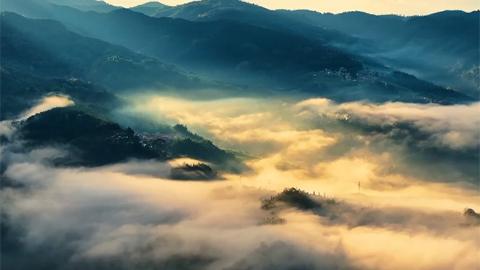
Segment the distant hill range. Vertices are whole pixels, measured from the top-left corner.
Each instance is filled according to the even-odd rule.
[[[5,56],[7,67],[40,76],[61,77],[73,77],[96,83],[111,90],[148,88],[157,89],[168,87],[177,89],[222,87],[257,95],[269,95],[272,91],[278,93],[323,96],[339,101],[366,100],[378,102],[391,101],[453,103],[475,101],[474,93],[466,90],[462,93],[418,78],[423,76],[420,65],[415,69],[406,68],[401,58],[388,57],[395,49],[394,41],[379,42],[366,31],[365,36],[354,35],[346,30],[317,22],[312,17],[328,15],[303,11],[273,11],[254,5],[235,0],[205,0],[172,7],[157,3],[150,3],[129,9],[121,9],[94,1],[86,1],[81,7],[68,1],[6,0],[1,9],[27,16],[22,17],[13,13],[3,13],[2,46],[7,48]],[[31,55],[23,55],[20,51],[31,51]],[[34,21],[26,17],[43,19]],[[23,48],[11,44],[21,44]]]
[[[205,0],[191,2],[186,4],[172,7],[152,4],[142,5],[131,9],[152,16],[178,18],[194,21],[232,20],[271,28],[283,28],[344,47],[350,51],[372,56],[395,68],[414,73],[426,79],[433,80],[462,90],[473,95],[478,95],[480,81],[478,77],[479,57],[480,12],[445,11],[423,16],[374,15],[362,12],[348,12],[339,14],[323,13],[306,10],[269,10],[259,6],[235,0]]]

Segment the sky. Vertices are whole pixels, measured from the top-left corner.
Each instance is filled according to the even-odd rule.
[[[470,11],[480,9],[480,1],[476,0],[338,0],[334,1],[326,0],[247,0],[249,2],[272,9],[306,9],[315,10],[321,12],[330,12],[337,13],[356,10],[377,14],[419,15],[432,13],[444,10],[461,10]],[[134,6],[149,1],[147,0],[107,0],[105,1],[115,5],[129,7]],[[169,5],[176,5],[185,3],[191,1],[179,0],[163,0],[162,3]]]

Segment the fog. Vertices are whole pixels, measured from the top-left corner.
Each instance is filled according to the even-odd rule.
[[[39,103],[22,114],[20,118],[21,120],[26,119],[34,115],[54,108],[63,107],[74,105],[74,102],[67,96],[53,95],[49,95],[51,96],[46,96],[38,102]]]
[[[12,269],[325,269],[410,269],[414,264],[416,269],[475,269],[478,264],[478,223],[462,215],[465,208],[480,209],[477,173],[463,169],[478,165],[478,104],[445,106],[398,103],[372,104],[358,102],[340,104],[324,99],[289,99],[231,98],[212,100],[191,100],[175,97],[149,96],[128,97],[129,105],[116,111],[116,118],[134,116],[160,125],[181,123],[222,147],[244,154],[244,162],[251,169],[243,173],[219,175],[218,181],[176,181],[167,179],[172,166],[196,160],[134,161],[94,168],[69,168],[52,166],[49,160],[52,156],[64,154],[64,150],[53,147],[16,152],[12,144],[21,145],[18,141],[1,147],[5,170],[3,177],[14,184],[1,189],[3,264]],[[287,204],[268,210],[262,209],[262,201],[291,186],[304,190],[321,206],[314,209],[302,210]],[[450,173],[439,176],[426,164],[443,161]],[[272,215],[285,222],[271,224]],[[448,153],[441,160],[434,156],[438,153]],[[458,158],[468,154],[467,164]],[[7,132],[16,132],[11,125]]]

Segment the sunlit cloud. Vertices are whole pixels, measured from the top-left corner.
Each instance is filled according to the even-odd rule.
[[[138,177],[107,169],[55,169],[32,163],[16,163],[5,173],[10,179],[37,184],[35,189],[27,193],[13,190],[2,190],[4,212],[9,214],[12,224],[24,224],[22,238],[28,249],[37,252],[29,261],[36,264],[42,256],[55,256],[59,262],[78,266],[93,265],[102,270],[105,263],[111,267],[117,262],[128,267],[135,265],[166,267],[174,260],[186,261],[196,265],[203,263],[210,269],[235,269],[241,265],[269,265],[272,261],[254,257],[259,250],[269,258],[279,253],[289,254],[287,261],[282,255],[273,261],[272,269],[281,269],[285,265],[300,267],[308,265],[318,268],[342,265],[342,269],[397,269],[418,260],[419,269],[468,269],[476,265],[476,250],[480,243],[472,237],[477,227],[462,226],[462,214],[439,209],[437,215],[449,221],[443,226],[424,228],[433,218],[407,209],[384,208],[367,200],[354,204],[367,214],[369,223],[352,227],[342,219],[331,221],[314,213],[287,209],[279,213],[286,223],[279,225],[261,225],[261,221],[268,213],[260,209],[260,199],[273,193],[267,189],[250,188],[232,181],[197,183],[172,181],[157,177]],[[355,215],[345,221],[350,222],[364,214],[355,209]],[[338,208],[339,213],[332,213],[341,217],[351,210]],[[45,243],[50,243],[52,248],[45,249]],[[415,242],[415,248],[407,248]],[[409,252],[398,252],[406,248]],[[446,251],[449,256],[442,256]]]
[[[450,210],[463,208],[473,202],[440,199],[444,191],[455,195],[454,188],[432,183],[426,183],[428,172],[416,179],[414,175],[404,175],[405,170],[395,170],[402,166],[409,170],[410,163],[402,165],[398,158],[404,155],[393,142],[386,137],[366,134],[350,129],[330,129],[331,121],[344,122],[355,118],[374,126],[399,124],[406,121],[412,121],[413,125],[433,138],[431,143],[437,147],[461,151],[466,147],[475,147],[475,138],[478,134],[476,123],[475,117],[479,104],[450,106],[430,105],[421,105],[398,103],[376,105],[361,103],[338,104],[326,99],[314,99],[286,102],[249,99],[233,99],[210,101],[194,101],[161,97],[141,97],[131,103],[130,113],[143,114],[152,119],[186,124],[194,131],[213,139],[216,143],[234,150],[241,151],[254,157],[246,162],[255,171],[254,175],[232,175],[228,178],[259,187],[279,190],[292,183],[307,190],[351,197],[360,190],[364,193],[370,192],[373,197],[378,196],[380,201],[394,195],[409,197],[413,194],[419,195],[413,201],[409,199],[399,200],[400,204],[404,203],[410,206],[416,201],[423,207],[440,204]],[[460,132],[465,139],[458,141],[448,139],[449,132]],[[435,194],[435,203],[419,199],[428,193]],[[371,147],[379,148],[374,144],[381,144],[384,149],[379,152]],[[326,119],[322,122],[316,123],[317,119]],[[420,183],[421,188],[413,188]]]
[[[385,126],[388,125],[395,125],[401,123],[410,123],[420,130],[432,135],[432,139],[442,146],[458,149],[466,148],[477,147],[480,142],[480,119],[477,117],[480,112],[480,103],[476,103],[465,105],[454,105],[446,106],[434,104],[387,103],[378,105],[358,102],[339,104],[334,104],[324,99],[311,99],[300,102],[296,105],[301,114],[315,113],[313,116],[328,116],[346,120],[351,119],[357,119],[373,125]]]
[[[74,105],[74,103],[70,98],[66,96],[53,95],[51,96],[47,96],[41,99],[38,103],[38,104],[28,110],[22,114],[21,119],[25,119],[34,115],[54,108],[61,107],[66,107]]]
[[[60,266],[102,269],[114,267],[118,269],[146,268],[177,269],[179,264],[188,269],[193,266],[209,269],[245,269],[259,265],[267,269],[310,268],[373,269],[401,269],[410,267],[414,261],[418,269],[474,269],[478,262],[479,240],[474,237],[479,227],[471,223],[461,214],[464,208],[480,209],[479,193],[471,183],[450,181],[438,182],[399,170],[391,170],[403,154],[391,138],[364,132],[358,123],[366,123],[371,126],[394,125],[407,121],[433,138],[440,138],[450,130],[457,130],[466,138],[476,132],[468,120],[457,122],[453,118],[471,117],[478,108],[477,104],[457,106],[417,105],[400,103],[384,104],[349,103],[339,104],[323,99],[296,100],[230,99],[203,101],[157,96],[137,96],[129,99],[132,103],[117,112],[117,118],[133,114],[158,123],[181,123],[222,145],[246,155],[245,161],[251,169],[245,173],[220,175],[218,181],[174,181],[168,179],[172,167],[201,162],[186,158],[167,161],[133,161],[96,168],[60,168],[51,166],[45,158],[61,154],[62,150],[47,148],[6,154],[4,175],[10,182],[28,189],[5,188],[1,190],[2,211],[17,230],[15,236],[23,240],[19,246],[32,253],[28,261],[20,260],[16,263],[27,268],[41,263],[43,257],[54,257]],[[273,214],[261,208],[261,202],[287,187],[295,187],[306,191],[322,206],[317,210],[301,210],[288,206],[276,209],[274,214],[284,221],[280,224],[264,223]],[[447,148],[452,152],[463,151],[472,144],[455,144],[451,140],[433,141],[434,147]],[[7,239],[7,244],[17,244],[14,239]],[[334,204],[326,204],[326,200],[335,200]],[[382,146],[381,152],[373,148]]]

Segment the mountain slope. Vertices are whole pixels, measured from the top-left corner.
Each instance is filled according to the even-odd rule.
[[[103,1],[91,0],[4,0],[0,6],[0,11],[9,11],[13,12],[18,13],[25,16],[42,17],[50,15],[50,5],[68,6],[81,10],[86,11],[105,12],[109,12],[119,8],[120,7],[113,6]]]
[[[80,0],[82,1],[76,0],[46,0],[46,3],[47,2],[58,5],[70,6],[78,9],[86,11],[105,12],[109,12],[119,8],[119,7],[111,5],[103,1],[99,0]]]
[[[153,18],[127,10],[117,10],[107,14],[86,14],[64,9],[62,13],[70,13],[70,18],[64,17],[60,20],[67,22],[96,37],[110,40],[114,43],[120,44],[166,60],[193,65],[201,66],[207,64],[220,65],[233,68],[245,61],[255,61],[254,67],[262,70],[266,68],[279,67],[287,69],[300,68],[328,68],[337,69],[341,67],[354,71],[360,68],[359,63],[351,56],[337,50],[287,32],[275,31],[250,25],[226,21],[197,23],[188,21],[165,18]],[[98,26],[94,29],[90,29],[94,25]],[[289,42],[295,39],[295,43]]]
[[[148,2],[131,8],[130,9],[136,12],[142,13],[148,16],[154,16],[159,12],[160,12],[164,9],[169,9],[170,7],[159,2]]]
[[[311,25],[333,29],[364,39],[370,40],[373,48],[368,53],[387,64],[399,69],[415,73],[428,80],[432,80],[455,88],[459,88],[472,95],[478,96],[480,89],[479,80],[469,74],[478,72],[479,61],[480,23],[480,12],[445,11],[424,16],[403,17],[391,15],[385,16],[378,16],[360,12],[350,12],[338,14],[321,13],[310,11],[278,11],[291,18],[295,18]]]
[[[84,37],[69,31],[58,22],[47,20],[33,20],[11,13],[2,13],[1,19],[1,34],[2,66],[7,66],[26,73],[31,73],[48,78],[78,78],[100,84],[114,90],[144,87],[163,87],[167,86],[190,87],[201,82],[181,73],[173,66],[164,64],[153,58],[140,55],[119,46],[115,46],[99,40]]]
[[[182,157],[186,157],[209,162],[214,168],[222,170],[237,171],[245,168],[239,159],[233,154],[217,147],[211,142],[189,131],[186,127],[178,125],[159,133],[140,134],[129,128],[125,128],[114,122],[99,117],[94,114],[86,112],[77,106],[72,107],[58,108],[37,114],[15,124],[18,128],[17,138],[25,142],[28,148],[51,146],[62,147],[70,151],[69,155],[57,161],[60,165],[73,165],[98,166],[116,163],[132,159],[154,159],[163,161]],[[204,170],[204,165],[197,168]]]
[[[0,120],[13,119],[19,116],[20,114],[38,103],[41,98],[50,95],[66,95],[71,99],[79,106],[87,108],[90,110],[105,113],[122,103],[116,96],[97,85],[80,80],[70,79],[50,79],[38,77],[27,73],[23,73],[6,67],[2,65],[0,72],[0,89],[1,95]]]
[[[195,21],[210,21],[227,20],[250,24],[271,29],[281,29],[321,41],[357,53],[372,57],[387,65],[405,72],[416,74],[427,80],[437,82],[443,85],[462,89],[465,93],[475,96],[480,94],[479,81],[472,74],[478,72],[480,20],[480,12],[445,11],[425,16],[404,17],[392,15],[385,15],[379,16],[361,12],[348,12],[340,14],[320,13],[304,10],[294,11],[272,10],[237,0],[202,0],[167,8],[150,8],[148,16],[179,18]]]
[[[219,80],[250,85],[254,87],[270,88],[274,87],[299,88],[300,76],[313,70],[332,70],[337,71],[341,69],[353,74],[361,69],[361,64],[352,56],[334,48],[322,45],[316,42],[287,32],[275,31],[250,25],[224,21],[220,23],[214,22],[199,23],[167,18],[153,18],[127,10],[117,10],[107,14],[81,12],[77,10],[61,7],[55,7],[54,17],[77,32],[127,47],[138,52],[156,57],[163,61],[173,63],[185,69]],[[295,77],[294,81],[288,78]]]
[[[468,13],[461,11],[445,11],[423,16],[416,16],[406,17],[391,15],[374,15],[362,12],[349,12],[337,14],[325,13],[320,13],[312,11],[278,11],[281,13],[298,19],[303,18],[302,20],[311,24],[338,30],[345,33],[366,38],[378,40],[388,37],[393,40],[383,40],[382,45],[396,46],[398,42],[403,42],[407,41],[427,44],[434,43],[441,40],[442,44],[446,42],[454,42],[461,46],[470,50],[478,44],[478,21],[480,12],[478,11]]]
[[[191,21],[218,21],[222,20],[239,22],[273,30],[285,30],[313,39],[326,43],[330,43],[339,45],[356,43],[356,40],[348,36],[337,31],[333,31],[313,26],[295,18],[285,16],[278,12],[270,10],[266,8],[238,0],[203,0],[189,2],[185,4],[170,7],[166,6],[158,7],[155,5],[144,6],[131,8],[131,10],[143,13],[149,16],[158,17],[166,17],[183,19]]]
[[[102,120],[71,108],[57,108],[33,116],[29,118],[21,124],[20,135],[21,139],[27,141],[27,145],[31,147],[55,145],[56,146],[62,145],[68,148],[71,153],[59,163],[70,165],[78,165],[97,166],[119,162],[134,158],[144,159],[163,158],[161,154],[150,150],[142,144],[139,137],[130,129],[123,129],[117,124]]]
[[[405,81],[399,80],[395,71],[365,58],[353,55],[313,39],[285,30],[274,30],[249,24],[229,21],[195,22],[169,18],[154,18],[125,9],[118,10],[108,13],[83,12],[67,7],[51,6],[51,16],[78,33],[107,41],[179,66],[212,79],[246,85],[242,88],[247,91],[265,95],[271,90],[279,92],[299,92],[311,95],[320,95],[340,101],[359,100],[386,101],[430,102],[449,103],[466,102],[472,100],[464,95],[417,79],[411,76],[403,76]]]

